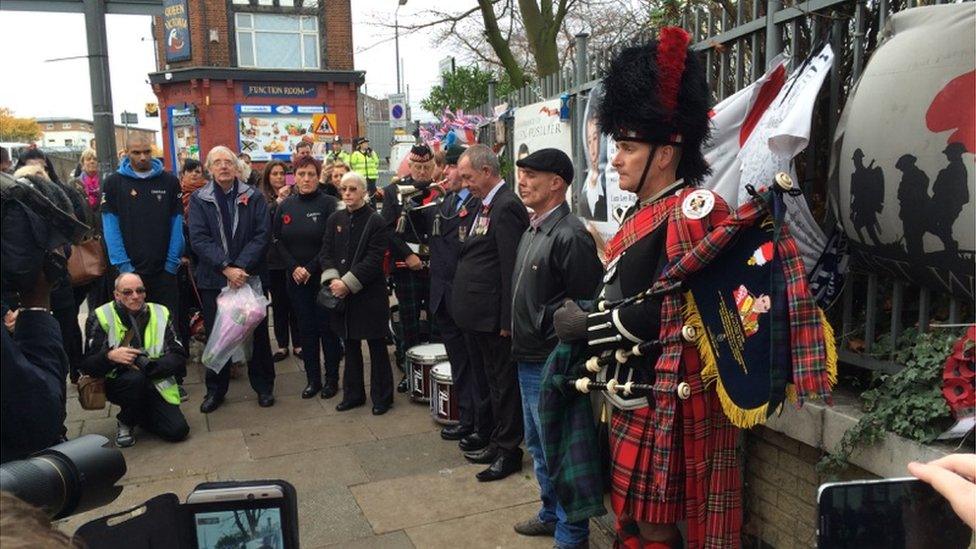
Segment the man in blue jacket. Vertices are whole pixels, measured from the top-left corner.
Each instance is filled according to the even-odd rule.
[[[212,333],[217,311],[217,298],[224,287],[238,288],[248,283],[250,277],[266,277],[266,258],[270,237],[270,222],[269,211],[263,193],[239,180],[240,168],[236,155],[226,146],[216,146],[207,154],[206,166],[213,179],[192,195],[189,204],[188,220],[190,245],[198,259],[194,267],[194,274],[202,303],[202,311],[208,334]],[[273,390],[275,376],[266,317],[254,330],[252,356],[248,366],[249,380],[258,397],[259,406],[268,407],[274,404]],[[206,375],[207,394],[200,408],[202,413],[210,413],[221,405],[228,389],[231,364],[225,364],[218,374],[208,368]]]
[[[179,290],[176,277],[184,245],[180,182],[177,177],[165,171],[161,160],[152,158],[152,142],[143,135],[131,135],[126,143],[126,155],[117,172],[106,178],[103,184],[102,205],[101,209],[104,235],[110,262],[120,273],[134,272],[140,275],[147,291],[147,300],[164,305],[175,318],[179,318]]]

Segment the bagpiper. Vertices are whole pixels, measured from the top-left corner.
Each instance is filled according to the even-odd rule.
[[[555,323],[563,341],[585,339],[592,356],[589,362],[617,367],[604,379],[654,387],[649,393],[608,391],[614,410],[610,421],[611,503],[617,518],[617,547],[683,547],[677,523],[688,519],[688,538],[706,541],[697,546],[729,547],[739,545],[741,494],[735,446],[737,431],[723,413],[713,391],[707,391],[698,374],[700,366],[695,346],[683,325],[681,292],[634,298],[654,285],[667,265],[687,252],[730,212],[723,199],[710,191],[696,188],[709,173],[701,148],[709,136],[709,92],[699,57],[689,49],[689,35],[680,28],[663,28],[657,40],[622,51],[613,62],[604,81],[605,95],[598,111],[602,132],[612,135],[619,149],[611,163],[620,175],[620,188],[638,196],[617,234],[606,246],[604,283],[593,310],[587,313],[570,301],[557,313]],[[699,492],[690,482],[707,481],[707,501],[694,501],[710,515],[704,523],[688,518],[689,497]],[[707,448],[702,460],[693,458],[688,439]],[[687,476],[689,465],[697,466],[703,475]]]

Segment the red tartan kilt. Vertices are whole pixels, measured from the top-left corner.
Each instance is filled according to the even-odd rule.
[[[611,419],[610,430],[611,471],[611,504],[617,516],[626,516],[638,521],[662,524],[674,523],[684,518],[684,457],[681,444],[673,446],[667,468],[669,473],[671,493],[658,493],[654,490],[652,463],[654,452],[654,442],[655,412],[650,407],[631,411],[614,409]],[[674,420],[676,430],[680,431],[681,420],[679,410]],[[681,439],[678,431],[676,441]]]

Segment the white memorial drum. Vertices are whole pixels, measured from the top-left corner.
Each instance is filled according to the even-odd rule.
[[[444,345],[439,343],[425,343],[411,348],[406,352],[407,364],[408,394],[413,402],[428,402],[430,393],[430,371],[435,365],[447,360],[447,354]]]
[[[451,374],[451,366],[449,362],[441,362],[432,368],[430,374],[430,406],[432,419],[436,422],[443,425],[454,425],[458,423],[460,418],[459,405]]]

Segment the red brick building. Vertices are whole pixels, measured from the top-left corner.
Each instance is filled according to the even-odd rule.
[[[166,167],[176,170],[179,158],[194,157],[202,160],[211,147],[224,144],[236,151],[248,152],[256,162],[288,157],[299,141],[313,141],[313,154],[324,155],[336,134],[347,143],[361,131],[357,105],[358,90],[364,81],[364,72],[353,70],[353,48],[350,0],[164,0],[164,16],[154,18],[154,35],[157,47],[157,71],[148,76],[159,101]]]

